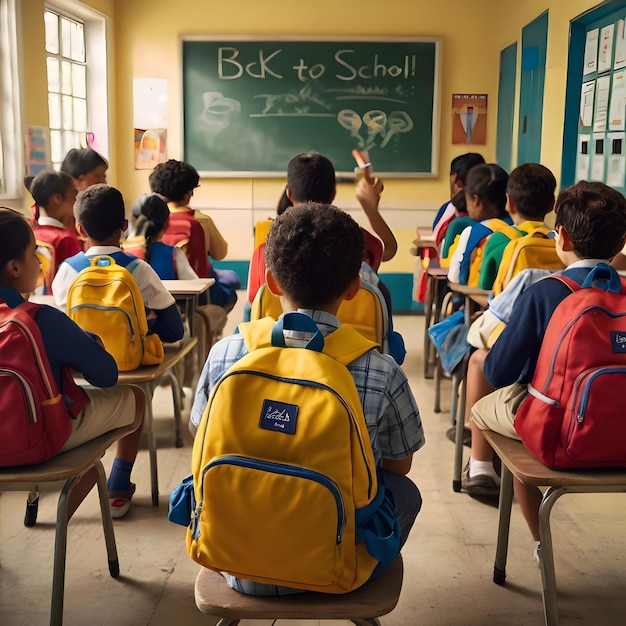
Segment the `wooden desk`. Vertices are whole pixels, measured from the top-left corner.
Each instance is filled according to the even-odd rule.
[[[193,338],[195,335],[195,317],[196,309],[198,304],[199,296],[212,286],[215,282],[215,278],[200,278],[191,280],[163,280],[162,282],[165,287],[178,303],[183,305],[186,317],[188,321],[190,334]]]
[[[550,469],[533,456],[520,442],[493,432],[485,430],[483,434],[502,462],[497,543],[493,577],[494,583],[502,586],[505,582],[509,532],[513,495],[513,475],[523,483],[548,488],[543,495],[539,511],[539,520],[540,542],[539,548],[545,623],[549,626],[556,626],[558,622],[558,608],[553,549],[550,524],[550,513],[558,498],[567,493],[617,493],[626,491],[626,469],[579,470],[575,471]]]
[[[149,449],[151,476],[152,502],[154,506],[158,506],[158,481],[156,447],[156,442],[153,419],[152,401],[156,385],[164,379],[169,379],[172,386],[174,404],[175,442],[177,448],[182,446],[181,414],[182,410],[182,395],[180,383],[174,374],[172,368],[188,354],[195,347],[197,340],[194,336],[172,344],[164,344],[165,350],[165,356],[163,361],[160,365],[150,366],[143,366],[135,370],[119,373],[118,380],[118,385],[130,384],[139,386],[143,389],[146,396],[146,408],[144,420]]]

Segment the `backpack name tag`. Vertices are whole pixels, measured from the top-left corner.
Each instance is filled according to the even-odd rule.
[[[297,405],[266,399],[263,403],[262,409],[260,417],[259,427],[274,431],[283,432],[289,434],[295,434],[298,409]]]
[[[626,333],[617,331],[611,331],[612,353],[622,353],[626,352]]]

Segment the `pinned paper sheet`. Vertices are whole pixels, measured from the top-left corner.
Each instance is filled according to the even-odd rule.
[[[167,113],[168,85],[167,80],[163,79],[149,78],[133,78],[134,128],[141,129],[167,129]]]
[[[584,60],[583,75],[585,75],[596,72],[597,68],[597,63],[599,39],[599,29],[597,28],[587,32],[584,56]]]
[[[609,152],[607,159],[606,184],[615,187],[623,187],[625,183],[626,169],[626,158],[624,154],[626,135],[623,131],[618,133],[607,133],[607,141]]]
[[[579,135],[578,140],[578,148],[576,166],[576,182],[583,180],[587,180],[589,177],[590,156],[589,151],[591,137],[590,135]]]
[[[593,145],[594,151],[591,163],[591,180],[595,181],[604,182],[605,176],[605,139],[604,134],[598,133],[593,135]]]

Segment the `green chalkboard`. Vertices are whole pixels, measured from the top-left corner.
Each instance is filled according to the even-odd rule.
[[[339,173],[351,173],[356,165],[351,153],[354,148],[367,149],[375,171],[386,176],[407,177],[436,175],[438,135],[439,42],[435,39],[349,40],[315,40],[182,38],[184,158],[206,176],[283,176],[289,159],[299,153],[315,150],[329,157]]]

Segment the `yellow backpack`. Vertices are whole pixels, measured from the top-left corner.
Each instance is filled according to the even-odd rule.
[[[192,558],[205,567],[249,580],[327,593],[347,593],[367,581],[379,561],[389,563],[399,551],[399,527],[396,514],[383,486],[378,484],[374,457],[357,389],[346,365],[375,346],[346,325],[323,338],[312,319],[301,313],[288,313],[277,322],[268,317],[238,326],[250,352],[227,371],[212,390],[195,438],[192,456],[194,508],[187,532],[187,549]],[[315,333],[305,348],[285,347],[283,329]],[[176,520],[173,497],[169,520],[188,524],[189,513]]]
[[[140,261],[134,258],[126,268],[118,264],[113,257],[104,255],[89,258],[82,253],[66,260],[78,273],[68,290],[66,312],[82,329],[100,336],[106,350],[115,358],[119,371],[133,370],[142,365],[153,365],[161,363],[164,357],[163,346],[159,337],[155,334],[149,334],[144,304],[139,288],[131,272],[132,266]]]
[[[384,347],[386,343],[388,332],[388,318],[386,306],[383,301],[383,297],[377,289],[367,282],[362,281],[360,290],[352,300],[344,300],[341,304],[336,317],[344,324],[352,327],[367,339],[375,343],[377,347],[385,351]],[[283,312],[279,297],[271,292],[265,283],[259,289],[252,304],[250,319],[254,321],[268,316],[276,320]]]
[[[556,252],[555,240],[549,237],[550,229],[542,225],[523,236],[509,242],[504,250],[501,262],[492,289],[494,296],[502,292],[509,283],[518,273],[527,268],[548,269],[561,269],[565,267]]]
[[[55,255],[55,249],[52,244],[40,240],[36,240],[36,255],[40,264],[40,271],[35,290],[35,293],[39,295],[49,295],[52,293],[51,288],[56,266]]]

